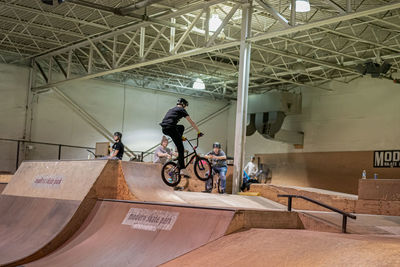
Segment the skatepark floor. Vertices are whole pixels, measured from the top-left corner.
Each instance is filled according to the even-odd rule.
[[[183,266],[296,266],[400,266],[400,236],[380,236],[327,233],[302,230],[250,229],[228,235],[190,252],[163,265],[164,267]]]

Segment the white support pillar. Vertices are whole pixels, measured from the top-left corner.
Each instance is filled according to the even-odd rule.
[[[239,190],[240,185],[243,173],[245,151],[245,147],[247,119],[248,90],[249,82],[250,65],[251,43],[247,41],[251,34],[251,28],[252,6],[251,2],[242,5],[242,22],[240,50],[240,55],[239,78],[238,84],[237,105],[236,118],[235,137],[234,160],[234,170],[232,190],[232,194],[236,194]]]

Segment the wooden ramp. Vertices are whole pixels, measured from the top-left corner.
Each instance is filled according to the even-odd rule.
[[[235,212],[234,210],[213,209],[132,203],[109,201],[98,201],[88,219],[78,233],[61,248],[45,258],[31,263],[25,266],[136,266],[156,266],[175,258],[203,245],[215,240],[225,234],[231,222]]]
[[[5,188],[7,185],[7,183],[0,183],[0,193],[2,193],[2,192]]]
[[[129,162],[121,162],[124,177],[130,190],[137,200],[148,202],[161,202],[183,204],[201,206],[226,208],[243,209],[279,210],[281,211],[287,209],[284,205],[256,196],[245,196],[224,194],[224,195],[195,192],[190,192],[174,191],[172,188],[165,185],[161,178],[161,164]],[[193,177],[189,179],[198,179]]]
[[[356,203],[358,198],[357,195],[348,194],[313,188],[302,187],[292,186],[286,186],[267,184],[253,184],[249,187],[251,192],[259,192],[261,196],[271,200],[282,204],[287,205],[287,198],[280,198],[276,195],[281,194],[291,194],[305,196],[342,210],[348,212],[355,212]],[[294,209],[309,210],[329,211],[329,210],[302,199],[293,199],[292,205]]]
[[[97,198],[110,198],[129,199],[133,198],[126,186],[121,175],[119,163],[115,161],[49,161],[47,162],[24,162],[20,167],[0,196],[0,266],[17,265],[42,257],[55,249],[70,237],[80,226],[96,203]]]
[[[302,230],[251,229],[226,236],[199,248],[163,265],[164,267],[183,266],[280,266],[353,266],[400,266],[400,236],[368,236],[315,232]]]

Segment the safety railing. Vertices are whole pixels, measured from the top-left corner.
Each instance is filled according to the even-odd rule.
[[[0,138],[0,146],[5,145],[7,143],[11,143],[15,144],[15,154],[10,153],[11,158],[15,159],[15,164],[13,169],[7,169],[7,171],[13,172],[18,169],[19,165],[24,157],[21,157],[21,151],[25,148],[33,145],[38,146],[42,148],[46,147],[45,152],[51,154],[45,159],[55,159],[59,160],[64,159],[83,159],[87,158],[87,152],[94,154],[95,147],[78,146],[72,145],[60,144],[45,142],[41,142],[18,139]],[[144,152],[140,151],[133,151],[136,157],[132,159],[140,162],[144,161]],[[40,157],[36,158],[36,156],[30,156],[29,159],[32,160],[39,159],[43,159]],[[152,161],[152,154],[148,154],[149,161]],[[8,151],[12,151],[12,147],[8,147]]]
[[[347,217],[348,217],[355,220],[356,219],[356,215],[349,213],[343,211],[336,208],[310,198],[303,196],[299,195],[283,194],[278,194],[278,197],[287,197],[288,199],[288,211],[292,211],[292,198],[299,198],[313,203],[320,206],[338,213],[342,215],[343,216],[342,223],[342,232],[346,234],[347,222]]]

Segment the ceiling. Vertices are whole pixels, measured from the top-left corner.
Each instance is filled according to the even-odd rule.
[[[139,87],[196,96],[231,99],[236,98],[240,60],[240,46],[242,23],[242,8],[250,6],[247,1],[149,0],[67,0],[61,4],[52,6],[44,4],[39,0],[0,0],[0,62],[15,64],[32,64],[39,75],[32,89],[38,91],[75,81],[97,78],[115,81]],[[290,0],[254,0],[252,4],[251,35],[247,40],[251,45],[250,82],[249,87],[250,93],[261,93],[271,90],[297,90],[301,88],[316,88],[322,90],[329,90],[327,83],[334,80],[343,84],[361,76],[356,67],[370,60],[376,63],[388,62],[392,66],[386,77],[400,69],[400,1],[388,0],[310,0],[311,8],[309,12],[292,14],[289,5]],[[214,33],[207,30],[209,17],[216,13],[223,22],[220,32]],[[192,89],[195,78],[201,78],[207,86],[205,90]]]

